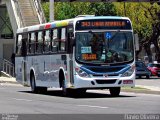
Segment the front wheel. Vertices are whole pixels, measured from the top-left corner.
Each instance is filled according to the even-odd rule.
[[[150,75],[146,75],[146,78],[149,79],[150,77]]]
[[[66,88],[66,83],[64,79],[63,78],[62,85],[62,90],[63,96],[69,96],[70,94],[70,89],[68,88]]]
[[[122,87],[114,87],[109,89],[110,91],[111,96],[115,97],[119,96],[121,88]]]

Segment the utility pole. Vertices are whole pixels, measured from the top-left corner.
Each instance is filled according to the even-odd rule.
[[[50,12],[49,10],[50,14],[50,22],[53,22],[54,20],[54,0],[50,0]]]

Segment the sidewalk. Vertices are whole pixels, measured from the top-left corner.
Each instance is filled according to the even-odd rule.
[[[136,87],[145,88],[152,91],[156,91],[160,92],[160,78],[153,78],[149,79],[137,79],[135,80],[136,84]],[[8,83],[15,84],[19,84],[16,80],[16,79],[12,77],[13,78],[4,77],[0,77],[0,83]]]
[[[7,83],[18,84],[18,83],[15,78],[11,77],[12,78],[6,77],[0,77],[0,83]]]
[[[148,89],[154,91],[160,91],[160,78],[153,78],[149,79],[136,79],[135,83],[136,81],[136,87],[140,87]]]

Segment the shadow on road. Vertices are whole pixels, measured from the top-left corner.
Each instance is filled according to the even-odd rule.
[[[45,93],[33,93],[30,91],[18,91],[20,92],[32,94],[40,95],[55,96],[69,98],[73,98],[78,99],[76,98],[81,99],[96,98],[120,98],[133,97],[137,97],[132,95],[127,96],[129,95],[121,95],[117,97],[114,97],[109,94],[108,95],[106,90],[106,94],[104,93],[100,93],[86,92],[85,94],[77,95],[63,96],[62,91],[60,90],[50,90]]]

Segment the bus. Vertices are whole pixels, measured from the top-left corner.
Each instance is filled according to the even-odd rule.
[[[41,92],[47,91],[47,88],[62,88],[63,94],[65,95],[80,94],[84,93],[89,89],[109,89],[111,96],[119,96],[122,87],[124,86],[135,87],[135,59],[134,36],[132,26],[130,19],[126,17],[112,16],[82,16],[76,18],[58,21],[21,28],[17,30],[15,48],[15,66],[16,80],[25,86],[29,86],[33,92]]]

